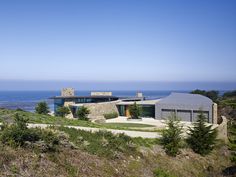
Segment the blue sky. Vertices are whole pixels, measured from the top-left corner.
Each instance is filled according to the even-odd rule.
[[[236,82],[236,4],[235,0],[149,0],[64,0],[14,0],[1,0],[0,8],[0,89],[7,89],[5,83],[19,80],[48,81],[52,80],[56,81],[107,82],[111,81],[116,82],[130,81],[153,82]]]

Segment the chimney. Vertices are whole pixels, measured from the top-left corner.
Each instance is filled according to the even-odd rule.
[[[67,97],[70,96],[75,96],[75,90],[72,88],[63,88],[61,91],[61,96]]]
[[[140,97],[138,98],[143,97],[143,93],[141,92],[137,92],[136,95],[136,97]]]

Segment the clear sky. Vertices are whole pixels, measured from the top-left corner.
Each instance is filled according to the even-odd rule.
[[[171,82],[236,82],[236,0],[230,0],[103,0],[0,0],[0,90],[6,87],[6,82],[14,82],[14,80],[24,80],[43,81],[47,80],[66,81],[83,81],[88,82],[113,81]]]

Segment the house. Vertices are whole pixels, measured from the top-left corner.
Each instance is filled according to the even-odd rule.
[[[91,118],[96,119],[96,117],[102,116],[106,113],[110,113],[110,111],[118,111],[114,102],[118,100],[119,100],[119,98],[114,96],[112,96],[112,92],[91,92],[91,96],[76,96],[75,93],[74,89],[70,88],[66,88],[61,91],[61,96],[55,96],[51,98],[49,98],[54,100],[54,113],[56,113],[58,108],[59,107],[63,106],[67,106],[70,108],[71,112],[72,113],[67,116],[69,118],[75,118],[76,116],[76,112],[81,106],[85,106],[89,108],[90,110],[90,114]]]
[[[136,102],[142,109],[141,118],[153,118],[158,120],[165,119],[169,118],[172,114],[176,114],[182,121],[195,122],[199,113],[203,113],[206,117],[209,123],[217,123],[217,105],[210,99],[204,96],[196,94],[182,93],[172,93],[168,96],[161,99],[155,99],[149,100],[144,97],[141,93],[137,93],[135,97],[120,98],[112,95],[112,92],[91,92],[90,96],[74,96],[74,90],[69,88],[62,90],[61,96],[57,96],[53,97],[54,101],[54,105],[55,113],[59,106],[67,106],[71,109],[71,113],[68,117],[72,118],[76,117],[76,111],[82,106],[86,106],[90,110],[89,119],[99,119],[103,118],[103,115],[109,113],[113,112],[117,112],[121,116],[130,117],[129,106]]]

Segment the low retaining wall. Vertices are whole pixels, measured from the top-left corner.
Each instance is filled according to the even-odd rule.
[[[221,116],[222,121],[221,122],[218,126],[217,128],[218,132],[218,139],[220,139],[224,141],[224,142],[228,142],[227,127],[227,118],[225,116]]]

